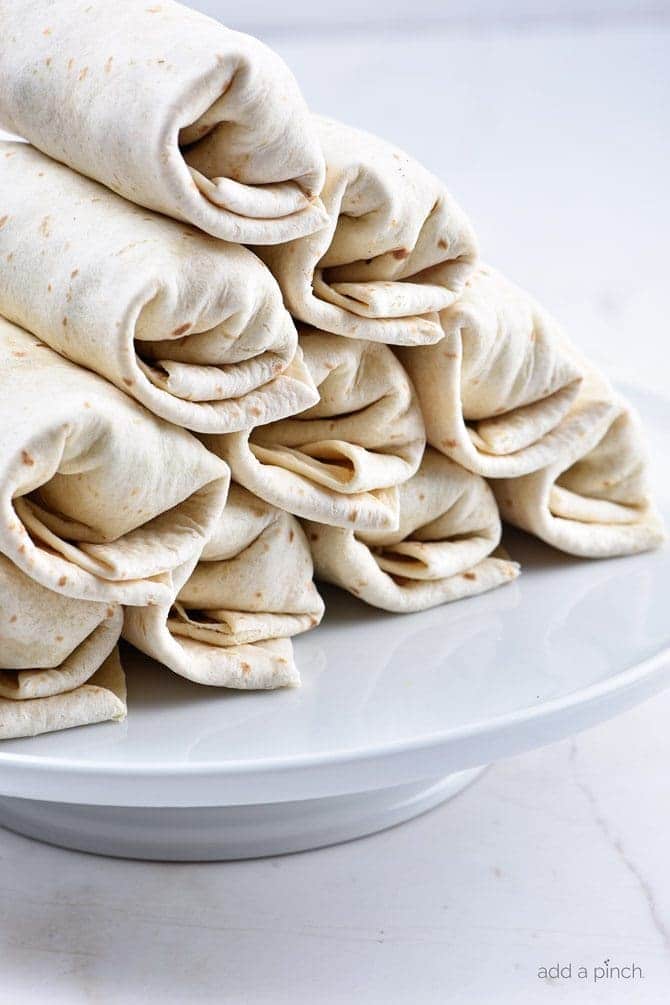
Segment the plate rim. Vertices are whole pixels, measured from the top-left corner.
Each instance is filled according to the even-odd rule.
[[[293,768],[309,768],[338,765],[361,760],[392,757],[398,754],[432,750],[469,740],[490,732],[497,732],[547,718],[596,701],[635,685],[670,667],[670,643],[651,656],[601,680],[558,697],[447,730],[435,732],[415,739],[398,739],[372,747],[358,747],[345,750],[253,759],[249,761],[223,761],[192,762],[148,761],[133,769],[112,761],[95,761],[85,764],[72,758],[44,757],[28,754],[0,752],[0,766],[28,766],[42,769],[87,774],[100,772],[116,776],[136,775],[148,778],[158,775],[241,774],[289,771]]]

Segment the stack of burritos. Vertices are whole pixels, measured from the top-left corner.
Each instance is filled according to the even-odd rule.
[[[153,4],[132,0],[0,0],[0,127],[18,137],[0,142],[0,635],[0,739],[125,718],[127,704],[120,638],[198,685],[256,690],[300,684],[292,637],[317,627],[325,612],[317,583],[329,582],[376,608],[403,614],[470,597],[512,582],[520,568],[500,547],[503,519],[574,556],[601,558],[647,551],[663,541],[663,528],[650,496],[643,434],[634,411],[534,299],[481,259],[471,222],[445,185],[409,155],[372,134],[311,114],[287,65],[265,45],[169,0]]]

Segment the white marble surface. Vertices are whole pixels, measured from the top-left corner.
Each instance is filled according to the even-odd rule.
[[[293,1005],[443,1003],[462,1005],[623,1002],[662,1005],[670,985],[670,884],[668,876],[670,693],[577,738],[494,766],[482,779],[450,803],[406,825],[350,844],[281,858],[224,864],[164,865],[102,859],[48,847],[0,830],[2,933],[0,1002],[56,1005],[223,1002]],[[645,976],[632,981],[543,981],[537,970],[557,961],[592,967],[608,958],[614,964],[637,963]]]
[[[497,765],[459,798],[409,825],[348,845],[280,859],[213,865],[157,865],[99,859],[47,847],[0,830],[0,1004],[52,1005],[215,1002],[274,1003],[453,1003],[624,1002],[661,1005],[670,986],[670,875],[667,864],[670,813],[670,693],[586,735]],[[479,33],[439,32],[300,40],[282,34],[275,44],[291,63],[314,107],[387,134],[442,173],[478,224],[485,255],[544,298],[588,351],[609,367],[667,391],[669,352],[667,315],[670,208],[667,193],[670,28],[657,26]],[[606,958],[614,965],[637,963],[645,976],[634,980],[578,980],[576,967],[600,965]],[[538,979],[538,969],[557,962],[574,964],[572,980]]]

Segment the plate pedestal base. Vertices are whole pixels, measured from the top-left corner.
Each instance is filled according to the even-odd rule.
[[[182,808],[159,807],[155,808],[82,805],[0,797],[0,825],[27,836],[56,845],[92,853],[119,857],[165,861],[229,860],[267,856],[300,851],[337,843],[363,836],[411,819],[455,795],[477,778],[486,769],[482,767],[458,772],[442,778],[350,795],[259,805]]]

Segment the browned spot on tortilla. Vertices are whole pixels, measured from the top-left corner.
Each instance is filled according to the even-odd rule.
[[[84,401],[83,405],[85,409],[86,408],[89,409],[92,407],[89,401]]]
[[[241,668],[243,673],[247,674],[251,671],[251,667],[249,663],[245,661],[241,663]]]
[[[15,614],[9,619],[10,623],[15,623],[17,620],[17,615]]]
[[[319,539],[319,535],[315,532],[311,532],[309,535],[310,540],[312,541],[316,541]]]
[[[410,253],[409,250],[402,248],[393,251],[392,254],[394,258],[398,260],[402,260],[408,257]]]
[[[107,618],[111,618],[114,614],[114,608],[112,607],[108,607],[106,611],[106,614]]]
[[[7,262],[11,262],[14,256],[14,254],[15,253],[11,252],[6,255],[6,260]]]
[[[107,74],[111,72],[112,65],[113,61],[113,57],[111,55],[106,61],[104,65],[104,70]]]
[[[81,69],[79,73],[78,78],[79,81],[83,81],[87,75],[88,73],[88,67],[86,66]]]
[[[79,269],[73,269],[70,275],[72,277],[70,278],[75,278],[79,273]]]
[[[123,378],[123,382],[126,386],[130,387],[133,385],[134,381],[131,379],[127,378]]]
[[[50,294],[50,291],[51,293],[53,288],[51,283],[48,283],[47,288],[47,290]]]
[[[295,538],[295,534],[293,529],[290,529],[288,534],[289,542],[293,542],[294,538]]]
[[[17,358],[21,358],[26,357],[27,353],[23,351],[13,351],[12,355]]]
[[[57,642],[62,642],[64,638],[62,635],[58,635],[55,637]]]
[[[440,238],[438,242],[438,247],[443,250],[446,250],[448,247],[448,243],[444,238]]]
[[[45,63],[47,67],[51,65],[52,60],[50,56],[45,59]]]
[[[475,573],[473,572],[467,572],[462,574],[465,579],[473,581],[477,578]]]
[[[311,615],[309,619],[310,625],[313,626],[317,625],[319,619],[315,616]]]
[[[40,224],[39,231],[44,237],[48,237],[50,234],[50,218],[47,214],[42,220]]]
[[[20,554],[24,554],[26,549],[26,546],[22,544],[22,545],[19,546],[18,550]]]
[[[442,445],[451,448],[457,448],[458,444],[457,440],[451,439],[447,439],[442,441]]]
[[[22,463],[27,466],[34,466],[35,462],[33,457],[26,450],[22,450],[21,455]]]
[[[7,222],[9,218],[8,214],[7,214],[0,217],[0,229],[4,227],[4,226]]]
[[[419,493],[419,499],[420,501],[424,501],[425,499],[425,493]]]
[[[60,577],[58,581],[58,585],[62,587],[62,586],[66,585],[67,581],[67,577],[63,575],[63,576]]]
[[[350,511],[349,516],[351,520],[356,520],[358,516],[359,511],[357,507],[353,507]]]
[[[61,321],[63,327],[67,327],[68,323],[68,319],[67,316],[63,316],[62,321],[62,323]]]
[[[249,409],[249,413],[255,417],[259,417],[262,413],[260,408],[253,406],[255,407],[253,407]]]
[[[444,351],[443,354],[445,358],[452,359],[456,359],[458,358],[458,354],[456,352],[448,351]]]
[[[179,337],[185,333],[191,327],[192,323],[188,322],[180,326],[175,329],[171,333],[174,338]]]

